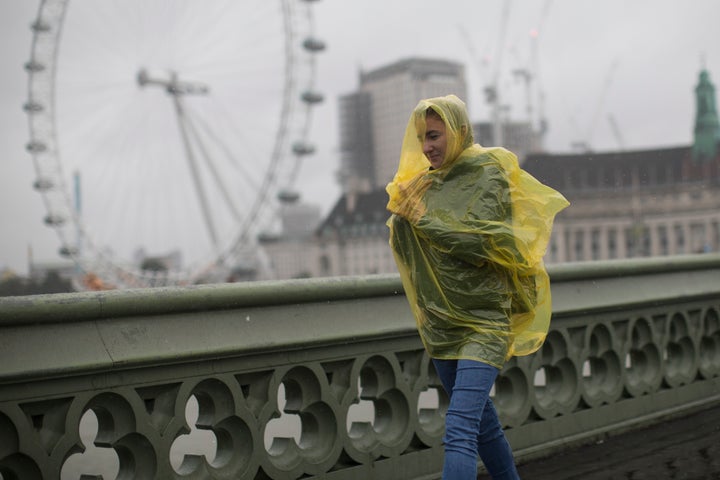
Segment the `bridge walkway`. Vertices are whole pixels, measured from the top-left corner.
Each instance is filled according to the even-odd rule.
[[[520,464],[518,468],[522,480],[618,480],[662,480],[666,479],[699,480],[720,480],[720,403],[710,408],[679,418],[671,419],[660,424],[606,438],[601,442],[572,449],[551,457]],[[477,479],[488,480],[488,475],[480,475]]]

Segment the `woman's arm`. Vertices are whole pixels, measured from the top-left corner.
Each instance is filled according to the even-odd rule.
[[[486,262],[515,263],[523,261],[516,247],[512,224],[512,209],[508,184],[503,172],[496,164],[484,164],[473,169],[458,172],[452,177],[448,178],[437,188],[431,188],[426,195],[427,210],[415,225],[416,231],[436,248],[473,265],[479,265]]]

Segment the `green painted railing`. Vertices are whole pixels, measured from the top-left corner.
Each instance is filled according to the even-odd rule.
[[[419,340],[397,276],[362,277],[0,298],[0,479],[114,478],[383,479],[439,478],[443,416],[447,401]],[[720,401],[720,255],[699,255],[634,261],[571,264],[550,268],[554,306],[553,327],[542,349],[532,356],[515,358],[505,366],[492,394],[519,462],[692,411]]]

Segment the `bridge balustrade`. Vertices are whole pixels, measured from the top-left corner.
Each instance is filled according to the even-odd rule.
[[[419,340],[398,276],[370,276],[0,298],[0,480],[73,478],[206,479],[403,479],[438,479],[442,461],[442,434],[447,398]],[[501,372],[492,394],[519,462],[697,410],[720,400],[720,255],[699,255],[645,260],[567,264],[550,268],[554,308],[552,328],[543,347],[532,356],[512,358]]]

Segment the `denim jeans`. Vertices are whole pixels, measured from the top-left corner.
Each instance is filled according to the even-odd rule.
[[[519,480],[512,453],[489,395],[499,371],[496,367],[481,362],[470,360],[440,360],[432,359],[443,386],[451,399],[446,416],[444,442],[445,455],[442,480],[475,480],[477,476],[477,458],[480,457],[493,480]]]

